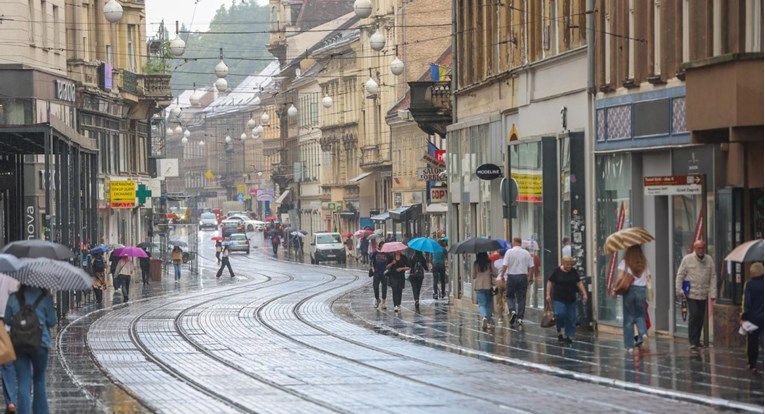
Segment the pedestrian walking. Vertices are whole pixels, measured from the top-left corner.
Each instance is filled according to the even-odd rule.
[[[47,398],[46,382],[48,357],[52,341],[50,329],[57,324],[56,314],[52,299],[47,290],[21,284],[17,292],[9,297],[5,310],[4,321],[13,321],[15,316],[19,314],[24,304],[37,305],[33,307],[41,332],[39,346],[35,351],[27,352],[14,348],[16,352],[16,360],[14,364],[18,383],[17,406],[17,412],[21,414],[33,413],[38,414],[47,414],[49,410]],[[13,338],[13,328],[10,334]]]
[[[507,251],[504,257],[503,265],[500,274],[501,278],[506,281],[506,292],[507,304],[509,312],[509,322],[511,327],[515,325],[522,328],[525,311],[526,294],[528,286],[533,282],[532,278],[534,265],[532,257],[529,252],[522,248],[522,239],[516,236],[512,241],[512,248]]]
[[[139,257],[139,264],[141,272],[142,286],[149,286],[150,272],[150,266],[151,254],[146,248],[142,248],[148,257]]]
[[[348,237],[344,242],[345,250],[346,262],[352,262],[354,257],[354,255],[353,251],[354,245],[353,241],[351,237]]]
[[[552,304],[556,318],[556,326],[558,334],[558,340],[567,344],[573,343],[572,339],[575,335],[576,317],[576,297],[577,289],[581,292],[583,301],[588,302],[588,296],[583,283],[578,272],[574,267],[575,261],[573,257],[569,256],[564,256],[561,260],[561,265],[554,270],[548,279],[546,290],[546,299],[548,303]]]
[[[215,256],[217,261],[217,265],[221,263],[221,253],[223,249],[222,243],[220,240],[216,240],[215,247]]]
[[[752,373],[757,373],[757,361],[759,353],[759,347],[763,342],[762,338],[763,326],[763,263],[753,263],[750,267],[750,279],[746,284],[743,294],[741,320],[742,328],[747,334],[747,339],[746,354],[749,368]],[[752,325],[746,325],[747,322]]]
[[[359,241],[359,245],[358,250],[360,254],[362,263],[364,264],[368,264],[369,262],[369,251],[368,253],[369,245],[369,240],[363,235],[362,235]]]
[[[235,277],[234,271],[231,266],[229,257],[230,255],[230,249],[228,245],[225,245],[221,254],[221,264],[219,269],[216,275],[216,278],[220,278],[223,272],[224,268],[228,268],[231,278]]]
[[[676,294],[681,299],[686,298],[688,306],[688,337],[691,350],[696,350],[705,346],[700,341],[705,315],[707,311],[707,299],[715,300],[717,295],[717,276],[713,258],[706,254],[706,244],[698,239],[693,245],[693,252],[683,257],[676,276],[675,285]],[[687,293],[683,286],[684,282],[688,284]]]
[[[504,255],[507,250],[503,249],[489,258],[494,268],[496,277],[494,281],[494,293],[493,297],[494,303],[494,312],[497,316],[497,323],[502,323],[505,310],[506,282],[500,276],[501,269],[504,261]]]
[[[90,266],[92,270],[93,284],[93,290],[95,299],[97,304],[102,304],[103,292],[108,286],[105,273],[106,266],[106,262],[102,253],[98,253],[93,255]]]
[[[12,413],[16,412],[17,406],[17,401],[18,389],[15,365],[14,360],[0,366],[0,372],[2,379],[4,398],[6,405],[6,412]],[[20,285],[18,281],[9,277],[0,277],[0,309],[5,309],[7,305],[10,296],[19,290]],[[9,326],[10,320],[4,320],[4,313],[2,320],[5,326]]]
[[[110,271],[109,276],[112,279],[114,288],[116,293],[117,290],[121,290],[120,282],[116,271],[118,263],[119,263],[120,257],[115,254],[115,249],[111,251],[108,259],[109,263],[109,267]]]
[[[433,276],[433,299],[445,298],[446,270],[446,243],[443,239],[438,242],[445,249],[441,251],[432,253],[430,259]],[[440,286],[440,293],[439,290],[439,284]]]
[[[370,257],[370,268],[373,273],[373,287],[375,299],[374,306],[376,310],[379,306],[383,309],[387,309],[386,301],[387,293],[387,278],[385,274],[389,258],[388,258],[386,253],[379,252],[379,248],[382,248],[384,242],[380,240],[379,245],[377,243],[374,251]],[[375,244],[373,240],[371,244]]]
[[[412,290],[415,303],[415,309],[419,309],[420,303],[420,294],[424,278],[425,269],[429,266],[426,259],[421,251],[415,251],[410,264],[412,270],[410,271],[409,280]]]
[[[479,308],[479,313],[481,317],[481,329],[487,329],[492,323],[492,303],[493,299],[492,284],[493,279],[496,277],[497,273],[486,252],[481,252],[476,254],[476,259],[473,264],[472,272],[473,284]]]
[[[278,251],[279,245],[281,241],[278,231],[273,231],[271,237],[271,242],[273,251],[275,258],[278,254]]]
[[[623,260],[618,264],[619,279],[626,277],[633,279],[630,288],[623,296],[622,304],[623,312],[623,333],[625,350],[630,353],[637,352],[647,336],[646,312],[645,307],[647,300],[647,286],[651,277],[646,257],[643,253],[641,245],[636,245],[627,248]],[[637,328],[637,336],[634,335]]]
[[[180,246],[176,245],[173,249],[171,253],[171,260],[173,265],[174,271],[174,281],[180,281],[181,277],[181,268],[183,256],[183,252]]]
[[[119,259],[115,271],[116,275],[115,280],[119,280],[119,284],[122,290],[123,302],[127,302],[129,299],[129,292],[132,278],[135,272],[135,265],[129,256],[124,256]]]
[[[388,283],[392,290],[394,310],[394,312],[399,312],[401,303],[403,290],[405,285],[405,272],[410,269],[409,259],[399,251],[395,251],[392,255],[387,266],[386,266],[388,277]]]

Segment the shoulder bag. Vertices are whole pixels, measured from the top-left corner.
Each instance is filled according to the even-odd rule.
[[[613,290],[616,295],[623,295],[627,293],[631,287],[634,281],[634,276],[628,272],[623,272],[624,276],[619,279],[614,286]]]
[[[548,328],[556,325],[556,317],[554,312],[550,303],[546,303],[542,319],[539,325],[544,328]]]

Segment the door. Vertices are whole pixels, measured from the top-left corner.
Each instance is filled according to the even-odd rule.
[[[671,203],[671,210],[672,224],[671,237],[672,242],[671,249],[672,253],[671,282],[670,291],[674,292],[677,271],[684,256],[691,252],[693,241],[700,239],[704,240],[703,199],[703,195],[677,195],[670,197]],[[673,294],[673,300],[674,304],[672,312],[674,319],[674,334],[687,335],[687,323],[682,316],[681,301]]]

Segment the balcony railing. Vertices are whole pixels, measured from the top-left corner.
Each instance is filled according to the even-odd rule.
[[[170,83],[171,75],[159,74],[144,74],[138,76],[142,80],[143,88],[143,95],[149,98],[162,99],[172,99],[172,93]]]
[[[362,167],[366,167],[378,165],[382,162],[380,154],[380,145],[371,145],[367,146],[361,147],[361,160],[360,164]]]
[[[452,122],[451,93],[449,81],[418,81],[416,82],[409,82],[411,97],[411,102],[409,110],[412,116],[422,130],[430,134],[437,134],[443,137],[446,137],[446,127]]]

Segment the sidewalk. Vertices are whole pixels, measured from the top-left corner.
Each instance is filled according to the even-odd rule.
[[[374,310],[373,303],[374,297],[371,284],[346,296],[335,304],[336,312],[357,320],[378,331],[410,340],[429,346],[535,370],[586,381],[724,407],[762,412],[763,402],[763,385],[762,364],[759,374],[753,376],[748,369],[743,350],[710,348],[697,352],[690,352],[686,341],[662,336],[650,338],[640,355],[631,355],[624,351],[622,336],[600,332],[578,332],[573,344],[569,346],[559,343],[555,328],[541,328],[536,320],[525,320],[523,330],[509,329],[506,321],[487,331],[481,331],[477,306],[463,309],[448,304],[446,300],[432,300],[432,277],[427,273],[422,290],[420,312],[415,312],[411,289],[408,282],[404,292],[401,314],[397,315],[393,312],[392,295],[388,293],[388,310]]]

